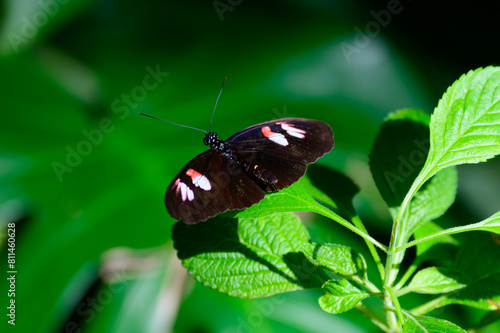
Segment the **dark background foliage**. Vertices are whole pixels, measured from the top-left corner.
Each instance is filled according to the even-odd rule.
[[[321,312],[317,304],[318,292],[299,292],[258,300],[236,300],[194,283],[179,266],[170,246],[172,221],[163,205],[164,190],[178,170],[191,158],[203,150],[201,133],[138,116],[142,112],[207,130],[211,112],[223,77],[228,77],[214,120],[213,129],[224,138],[249,125],[284,116],[314,117],[330,123],[335,133],[336,148],[319,162],[349,175],[363,188],[354,202],[374,238],[387,242],[391,224],[386,208],[374,185],[367,166],[369,151],[380,124],[389,112],[405,107],[420,108],[431,113],[441,95],[461,74],[478,67],[499,64],[498,27],[499,2],[451,1],[430,2],[404,1],[220,1],[217,10],[211,1],[160,2],[67,0],[0,1],[0,225],[16,221],[16,328],[7,325],[5,313],[1,322],[3,332],[128,332],[176,331],[181,332],[285,331],[289,332],[366,331],[375,329],[356,312],[334,317]],[[460,180],[457,202],[440,222],[443,226],[476,222],[498,210],[499,158],[486,164],[458,168]],[[363,250],[362,242],[350,233],[324,219],[305,214],[304,219],[314,240],[350,244]],[[462,324],[476,322],[478,312],[454,308],[434,313]],[[5,279],[1,286],[3,314],[7,303]],[[407,296],[405,306],[416,305],[423,297]],[[3,268],[7,251],[3,244],[1,260]],[[154,71],[162,73],[154,79],[147,78]],[[387,16],[387,8],[396,8],[393,14]]]

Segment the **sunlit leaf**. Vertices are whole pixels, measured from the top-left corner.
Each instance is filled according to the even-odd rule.
[[[349,247],[335,244],[319,244],[311,242],[312,243],[304,243],[302,247],[302,251],[308,259],[317,265],[324,268],[337,275],[348,278],[356,275],[362,278],[366,277],[366,262],[362,255]]]
[[[419,316],[421,317],[409,317],[406,322],[403,328],[403,333],[466,333],[466,331],[454,324],[446,320],[429,317]]]
[[[465,74],[450,87],[439,102],[432,116],[430,125],[431,135],[431,146],[428,159],[429,167],[435,172],[449,166],[467,163],[476,163],[484,161],[500,153],[500,67],[488,67],[478,69]]]
[[[407,290],[413,292],[427,294],[436,294],[445,293],[463,288],[467,285],[464,282],[464,277],[461,272],[444,268],[430,267],[420,271],[415,275],[406,289]]]
[[[284,212],[311,211],[316,203],[309,193],[299,181],[289,187],[279,191],[267,194],[263,200],[257,204],[249,208],[235,214],[231,212],[227,214],[228,216],[233,215],[238,218],[253,218],[262,217],[273,213]]]
[[[224,218],[215,218],[203,223],[189,225],[179,222],[173,228],[174,245],[183,264],[196,279],[206,285],[232,296],[245,297],[261,297],[300,289],[320,287],[327,279],[320,269],[309,262],[300,250],[302,245],[310,240],[306,229],[296,216],[290,213],[277,213],[260,218],[242,218],[238,219]]]
[[[319,300],[319,304],[324,311],[334,314],[342,313],[351,309],[357,305],[362,300],[369,296],[369,294],[361,290],[348,280],[342,279],[344,280],[331,280],[326,282],[322,288],[327,292]]]
[[[451,236],[445,236],[430,241],[417,244],[416,249],[417,247],[417,257],[424,254],[431,248],[436,245],[443,244],[458,245],[458,242]],[[415,239],[419,239],[434,233],[440,232],[444,229],[432,221],[420,227],[415,231],[413,235]]]

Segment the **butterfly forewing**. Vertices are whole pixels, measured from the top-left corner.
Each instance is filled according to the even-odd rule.
[[[284,118],[255,125],[241,131],[230,137],[226,142],[233,150],[235,154],[251,156],[269,155],[273,157],[300,163],[307,164],[314,162],[320,157],[331,150],[334,146],[333,133],[329,125],[321,121],[299,118]]]
[[[291,185],[304,175],[306,169],[306,165],[315,161],[334,147],[333,133],[329,125],[321,121],[298,118],[286,118],[255,125],[241,131],[229,138],[226,142],[237,158],[247,164],[246,168],[248,173],[258,175],[254,177],[261,180],[261,185],[267,192],[279,190]],[[277,181],[267,181],[273,177],[264,176],[268,173],[272,174]],[[258,177],[263,173],[264,177]]]
[[[188,163],[171,182],[166,191],[165,202],[168,211],[173,218],[180,219],[189,224],[204,221],[220,213],[230,210],[247,208],[264,198],[264,191],[236,165],[214,150],[209,150],[197,156]]]

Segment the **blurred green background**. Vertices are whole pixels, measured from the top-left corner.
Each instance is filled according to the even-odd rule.
[[[164,191],[173,177],[187,161],[204,150],[201,133],[138,116],[137,111],[208,130],[210,115],[223,78],[228,77],[214,119],[213,128],[223,138],[256,123],[287,116],[317,118],[331,124],[337,141],[334,151],[319,162],[351,176],[362,189],[355,202],[371,234],[387,244],[392,223],[372,180],[367,164],[372,142],[386,114],[397,109],[411,107],[431,112],[446,88],[468,70],[499,63],[498,2],[446,1],[424,4],[413,1],[256,1],[240,0],[165,2],[62,0],[0,0],[0,223],[4,232],[7,223],[16,222],[16,327],[7,324],[6,312],[8,283],[1,279],[1,332],[377,332],[369,322],[353,311],[335,317],[322,312],[317,304],[318,291],[304,291],[258,300],[233,299],[195,283],[180,265],[171,246],[171,220],[163,204]],[[499,210],[500,159],[484,164],[459,168],[459,190],[456,203],[440,223],[447,226],[476,222]],[[315,215],[303,215],[313,240],[348,244],[364,252],[363,243],[351,233]],[[477,322],[481,312],[451,306],[431,314],[465,325]],[[403,306],[413,307],[426,297],[405,295]],[[1,269],[7,272],[5,239],[2,235]]]

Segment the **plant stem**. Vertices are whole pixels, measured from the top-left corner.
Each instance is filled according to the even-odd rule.
[[[481,230],[484,225],[484,221],[464,226],[462,226],[446,229],[442,231],[417,239],[408,243],[404,245],[399,246],[393,250],[396,252],[401,251],[418,244],[437,238],[452,234],[456,234],[458,233],[476,230]]]
[[[396,316],[394,312],[394,307],[392,299],[390,294],[388,290],[390,288],[385,288],[384,291],[384,301],[383,299],[385,314],[386,312],[386,320],[388,324],[390,329],[389,332],[394,332],[398,331],[399,326],[398,323]]]
[[[405,317],[403,314],[403,312],[398,299],[397,297],[392,289],[393,288],[388,288],[387,290],[390,296],[395,308],[401,325],[403,325],[405,321]]]
[[[397,276],[398,270],[393,267],[397,259],[403,260],[401,254],[397,255],[396,248],[403,239],[407,235],[401,235],[401,231],[400,222],[407,213],[408,208],[411,201],[414,196],[420,188],[430,176],[432,169],[426,168],[427,163],[414,181],[403,201],[399,209],[393,225],[387,259],[385,269],[385,275],[384,286],[391,286]]]
[[[418,316],[420,316],[429,312],[436,308],[437,303],[438,304],[448,296],[444,295],[439,297],[438,297],[420,306],[411,310],[410,311],[411,314]]]
[[[408,240],[404,227],[410,203],[414,196],[423,184],[429,177],[431,169],[426,168],[427,162],[413,183],[400,206],[392,228],[390,241],[386,263],[383,283],[385,297],[384,302],[388,324],[393,329],[399,329],[396,318],[392,308],[393,305],[399,317],[399,319],[402,326],[405,320],[397,297],[394,293],[392,287],[400,268],[395,266],[401,263],[404,256],[404,252],[396,251],[396,248],[404,243]]]
[[[358,303],[355,307],[355,309],[362,313],[363,315],[369,319],[377,326],[382,330],[386,332],[390,331],[389,327],[378,317],[370,310],[364,305],[362,303]]]
[[[376,249],[373,244],[366,239],[364,239],[373,258],[376,264],[380,274],[382,282],[384,279],[384,274],[385,274],[383,265]],[[367,234],[369,233],[367,231],[359,216],[355,214],[351,219],[355,226],[363,232]]]
[[[314,206],[314,211],[337,222],[348,229],[362,237],[364,239],[370,242],[385,252],[387,252],[387,247],[382,244],[364,232],[360,230],[344,219],[319,203]]]

